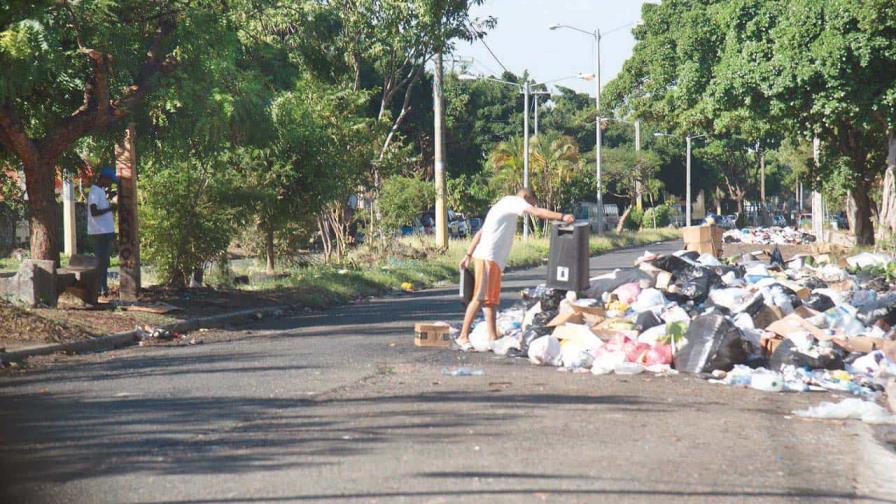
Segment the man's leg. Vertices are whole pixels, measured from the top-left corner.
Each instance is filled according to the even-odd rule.
[[[108,294],[107,275],[110,260],[111,246],[111,234],[101,234],[93,236],[95,245],[95,250],[98,263],[98,269],[97,273],[99,281],[99,292],[102,296]]]
[[[498,339],[497,333],[496,322],[496,310],[494,306],[485,306],[483,308],[489,340],[494,341]]]
[[[459,337],[457,339],[461,344],[469,341],[469,332],[476,315],[480,308],[480,303],[477,299],[473,299],[467,306],[465,313],[463,324]]]

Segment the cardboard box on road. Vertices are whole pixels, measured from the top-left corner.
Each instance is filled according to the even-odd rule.
[[[710,225],[703,225],[701,226],[691,226],[682,228],[682,235],[686,250],[696,251],[701,254],[708,253],[720,258],[722,251],[722,230],[718,226]]]
[[[451,343],[450,326],[443,323],[417,323],[415,326],[415,334],[414,345],[421,347],[450,347]]]
[[[579,324],[579,325],[584,323],[584,317],[582,313],[573,311],[567,313],[559,314],[552,319],[545,327],[555,327],[562,326],[568,323],[573,324]]]

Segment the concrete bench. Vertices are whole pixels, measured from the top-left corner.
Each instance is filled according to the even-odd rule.
[[[0,297],[14,303],[35,307],[42,305],[56,307],[60,293],[69,292],[91,306],[97,303],[98,288],[97,260],[94,256],[76,255],[71,258],[69,266],[57,269],[54,261],[29,259],[23,260],[18,271],[14,273],[0,274]]]

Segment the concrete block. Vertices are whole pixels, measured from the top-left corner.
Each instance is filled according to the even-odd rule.
[[[41,305],[55,306],[57,301],[56,270],[54,261],[27,259],[22,261],[19,270],[13,275],[0,278],[0,296],[11,302],[23,304],[33,307]]]

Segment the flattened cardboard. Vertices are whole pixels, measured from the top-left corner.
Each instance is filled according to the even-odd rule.
[[[562,326],[568,323],[580,325],[584,323],[584,317],[582,313],[576,312],[575,311],[556,315],[545,327],[555,327]]]
[[[606,310],[602,307],[597,305],[595,306],[580,306],[572,302],[572,308],[576,313],[596,315],[606,317]]]
[[[815,326],[796,314],[790,314],[779,320],[774,322],[767,327],[766,330],[787,338],[793,333],[808,332],[817,339],[822,340],[828,340],[832,338],[827,332]]]
[[[672,280],[672,274],[666,271],[662,270],[657,276],[656,283],[656,288],[660,290],[667,290]]]
[[[882,349],[887,340],[880,338],[875,338],[864,336],[855,336],[851,337],[835,338],[832,340],[850,352],[867,353],[876,350]]]

